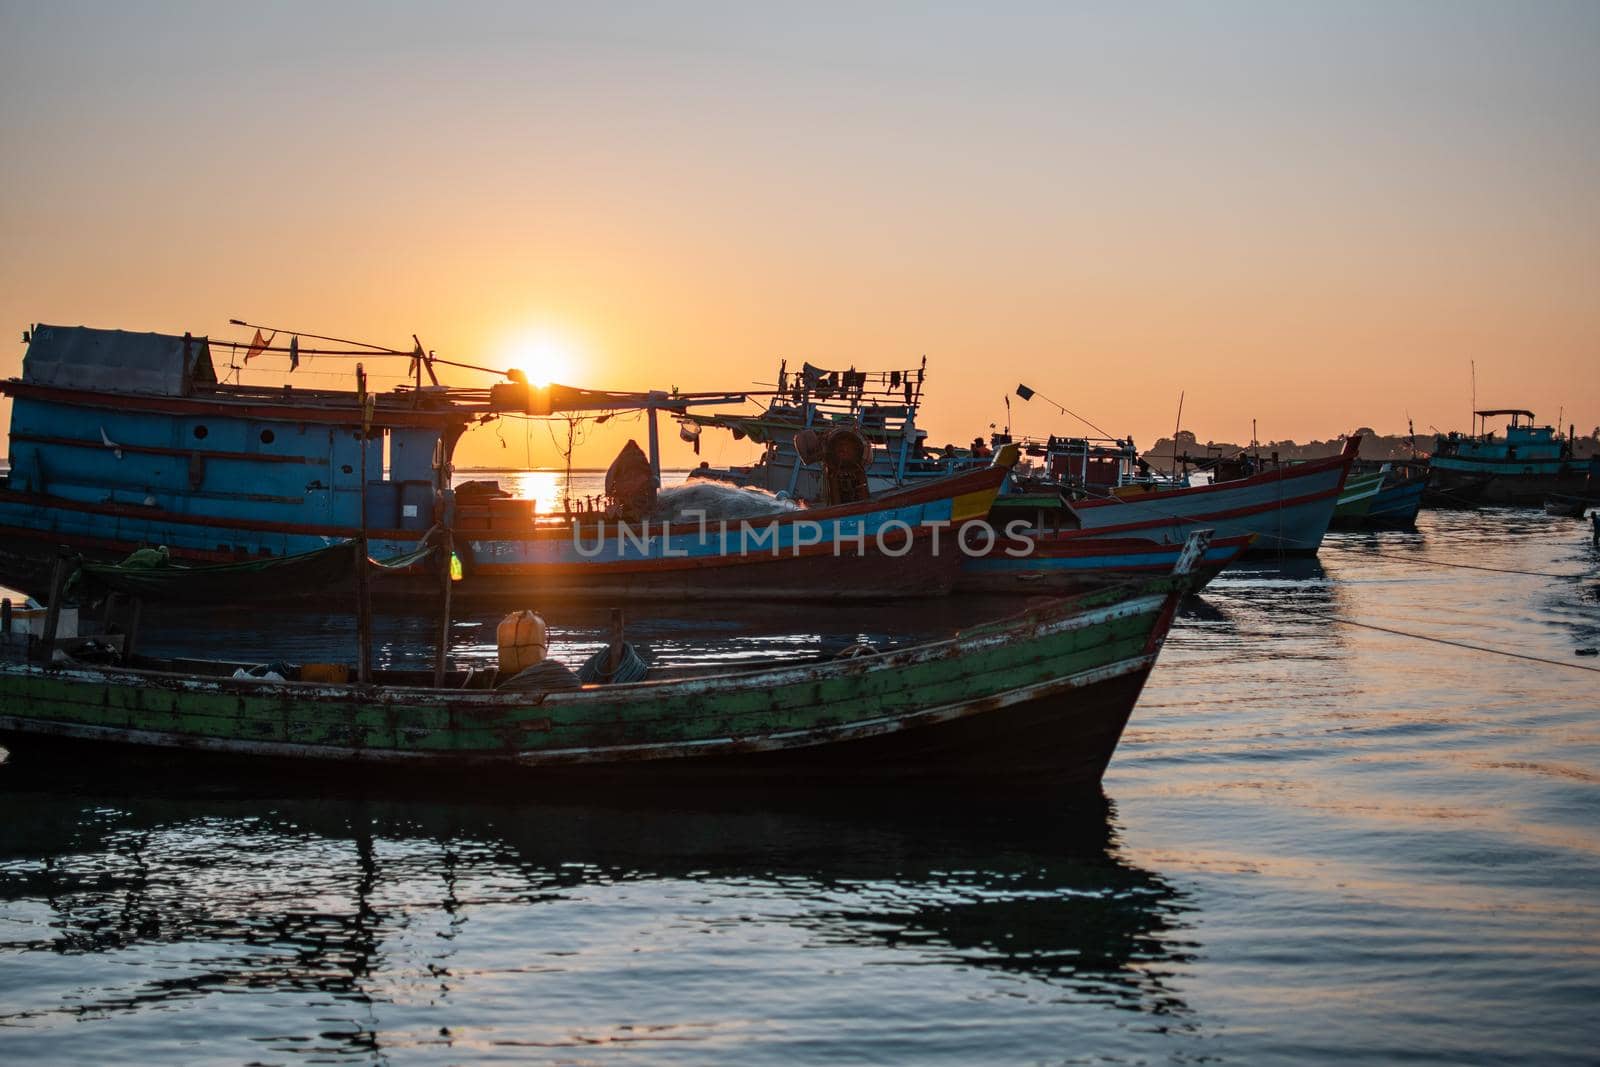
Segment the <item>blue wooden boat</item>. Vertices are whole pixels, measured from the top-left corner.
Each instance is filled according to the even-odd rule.
[[[1336,513],[1333,526],[1349,529],[1409,529],[1414,527],[1427,490],[1428,466],[1425,461],[1358,461],[1355,465],[1352,481],[1358,476],[1377,481],[1360,514],[1346,517]]]
[[[1600,473],[1600,462],[1585,463],[1574,458],[1571,438],[1561,436],[1557,427],[1535,425],[1533,412],[1523,409],[1487,409],[1474,412],[1476,423],[1474,434],[1449,433],[1437,436],[1431,465],[1429,501],[1445,506],[1503,505],[1540,507],[1548,496],[1582,492],[1592,469]],[[1510,417],[1503,437],[1488,429],[1488,419],[1501,416]]]
[[[1373,502],[1364,521],[1367,527],[1408,529],[1414,527],[1422,504],[1427,485],[1425,477],[1421,479],[1399,480],[1386,480]]]
[[[454,497],[451,456],[467,428],[506,414],[639,408],[649,416],[650,465],[659,486],[656,416],[742,397],[738,394],[610,393],[510,381],[476,391],[423,384],[423,356],[415,360],[416,383],[384,393],[229,385],[219,381],[206,337],[40,326],[33,329],[21,376],[0,383],[12,400],[10,472],[0,488],[0,580],[37,595],[44,594],[59,547],[66,546],[92,558],[118,560],[139,547],[165,546],[175,559],[203,564],[298,555],[361,537],[374,558],[398,557],[416,550],[429,529],[450,529],[462,573],[456,594],[466,599],[580,595],[616,598],[709,595],[741,598],[926,596],[948,592],[959,570],[960,553],[934,553],[926,525],[983,519],[1007,472],[990,465],[945,479],[928,479],[879,499],[732,525],[644,523],[640,517],[589,512],[538,517],[526,500],[472,519]],[[391,579],[382,591],[391,596],[438,594],[437,576],[419,572],[414,583]]]

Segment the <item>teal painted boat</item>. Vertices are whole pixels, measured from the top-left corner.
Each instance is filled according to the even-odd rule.
[[[1581,492],[1590,469],[1574,456],[1572,430],[1563,438],[1558,427],[1536,425],[1534,412],[1524,409],[1487,409],[1474,411],[1474,434],[1451,433],[1437,435],[1431,461],[1430,498],[1437,506],[1476,506],[1481,504],[1541,507],[1547,497]],[[1509,423],[1499,436],[1488,428],[1488,419],[1508,415]]]
[[[362,769],[443,778],[505,775],[530,784],[585,780],[756,780],[766,785],[813,782],[885,783],[920,780],[962,780],[1083,786],[1098,783],[1162,645],[1205,539],[1196,536],[1173,573],[1046,603],[1012,617],[961,631],[946,639],[903,649],[724,673],[662,671],[641,682],[534,691],[491,687],[490,675],[448,675],[442,688],[431,687],[431,674],[378,672],[368,686],[303,681],[295,668],[283,667],[275,679],[234,676],[238,665],[137,659],[127,664],[0,662],[0,739],[18,759],[48,758],[66,748],[74,759],[152,749],[265,765],[287,764],[343,778]]]
[[[1363,524],[1384,483],[1383,472],[1362,472],[1352,471],[1347,478],[1334,511],[1331,525],[1340,528],[1359,527]]]
[[[1344,498],[1335,514],[1334,525],[1346,529],[1413,529],[1428,485],[1429,471],[1426,461],[1358,461],[1347,484],[1347,494],[1358,492],[1362,499],[1347,511]]]
[[[1364,525],[1370,528],[1403,529],[1414,528],[1427,488],[1426,472],[1419,478],[1396,477],[1395,472],[1391,472],[1369,509]]]

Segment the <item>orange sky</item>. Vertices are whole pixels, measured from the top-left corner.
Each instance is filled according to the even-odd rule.
[[[229,316],[403,344],[413,330],[441,354],[503,366],[529,341],[566,351],[572,385],[725,390],[772,379],[779,358],[875,368],[930,360],[925,423],[937,441],[964,442],[1004,416],[1002,398],[1020,381],[1144,445],[1171,431],[1179,389],[1187,391],[1184,424],[1203,439],[1261,439],[1327,437],[1365,423],[1385,432],[1465,426],[1472,359],[1482,406],[1526,406],[1592,428],[1600,413],[1600,5],[1173,6],[1133,13],[1042,5],[964,11],[806,6],[804,18],[724,5],[638,10],[455,5],[221,10],[212,5],[98,10],[0,5],[0,189],[0,377],[18,372],[21,330],[36,321],[230,336]],[[548,434],[513,424],[468,436],[460,463],[559,463]],[[1036,401],[1013,405],[1021,432],[1079,429]],[[596,431],[577,462],[603,466],[635,425]],[[706,460],[747,460],[754,449],[707,433]],[[294,379],[327,386],[333,365],[317,360]],[[674,439],[668,462],[693,459]]]

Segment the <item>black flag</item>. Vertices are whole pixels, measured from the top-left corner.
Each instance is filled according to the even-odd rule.
[[[1034,395],[1034,390],[1020,383],[1015,391],[1017,395],[1024,400],[1030,400]]]

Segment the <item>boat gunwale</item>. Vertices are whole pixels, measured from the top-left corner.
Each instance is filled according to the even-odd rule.
[[[779,664],[685,678],[667,678],[548,691],[436,689],[428,686],[333,684],[284,679],[214,676],[111,665],[79,664],[55,665],[0,663],[0,675],[62,678],[80,684],[174,683],[182,689],[254,696],[273,695],[350,703],[410,703],[471,707],[540,707],[611,702],[635,694],[647,694],[652,699],[669,699],[677,694],[701,695],[762,686],[787,686],[900,668],[919,662],[971,655],[1008,642],[1018,634],[1065,633],[1140,614],[1156,612],[1187,581],[1180,576],[1168,575],[1156,578],[1142,578],[1080,594],[1054,598],[1048,603],[968,628],[936,641],[849,658],[790,665]],[[1127,586],[1143,586],[1139,593],[1118,599],[1112,595]],[[1110,599],[1110,603],[1092,603],[1080,606],[1080,602]]]
[[[1092,536],[1092,530],[1064,529],[1029,534],[1040,546],[1049,545],[1052,550],[1082,551],[1086,554],[1098,556],[1109,554],[1155,554],[1180,550],[1185,546],[1183,541],[1160,541],[1144,537],[1106,537]],[[1207,544],[1206,555],[1217,551],[1236,547],[1241,551],[1248,549],[1259,537],[1258,533],[1251,532],[1213,538]],[[1046,558],[1059,558],[1048,554],[1036,551],[1028,557],[1012,557],[1019,559]],[[975,557],[981,560],[989,557]]]
[[[10,500],[22,505],[137,519],[150,522],[168,522],[245,531],[349,538],[360,535],[360,528],[184,513],[120,502],[94,502],[0,486],[0,501]],[[820,522],[942,501],[971,493],[988,491],[991,481],[997,496],[1008,469],[992,466],[927,480],[926,484],[902,488],[864,501],[821,508],[805,508],[744,517],[740,521],[783,525],[801,521]],[[490,536],[471,536],[479,531],[456,530],[463,540],[488,543],[566,539],[576,531],[600,529],[602,533],[609,521],[620,527],[645,525],[663,530],[668,537],[700,532],[700,522],[669,523],[643,519],[635,523],[601,517],[563,516],[557,522],[532,523],[524,530],[484,531]],[[377,528],[366,531],[369,538],[405,542],[419,540],[423,531]],[[964,481],[972,484],[955,486],[951,484]],[[33,527],[16,527],[31,532]]]
[[[448,764],[465,767],[517,766],[532,767],[637,762],[788,751],[857,741],[976,716],[1120,678],[1153,667],[1159,650],[1148,650],[1071,674],[941,705],[824,726],[690,740],[545,749],[482,749],[445,752],[387,747],[318,745],[298,742],[258,741],[180,734],[136,728],[67,723],[0,714],[0,728],[26,729],[49,735],[86,740],[122,741],[169,749],[196,750],[347,762]]]
[[[1356,458],[1356,453],[1348,450],[1344,453],[1303,463],[1289,464],[1243,478],[1192,486],[1188,486],[1135,495],[1124,498],[1118,497],[1093,498],[1071,501],[1071,507],[1077,510],[1120,505],[1138,505],[1179,496],[1190,497],[1223,490],[1250,488],[1296,478],[1309,477],[1325,473],[1343,466],[1347,471]],[[1342,491],[1344,482],[1342,477],[1337,491]]]

